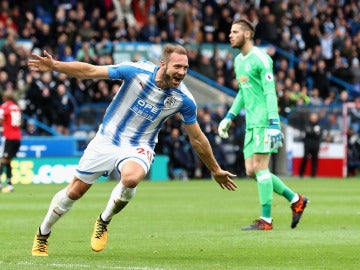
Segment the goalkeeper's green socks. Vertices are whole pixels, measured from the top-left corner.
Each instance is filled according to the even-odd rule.
[[[266,222],[271,223],[271,213],[273,194],[273,186],[272,177],[270,171],[267,169],[259,171],[256,173],[256,177],[258,188],[259,196],[261,207],[261,215],[260,217],[266,221]]]
[[[288,201],[292,203],[297,201],[298,199],[298,194],[294,192],[288,187],[284,184],[282,180],[275,175],[273,174],[271,174],[273,186],[273,190],[278,194],[285,197]]]

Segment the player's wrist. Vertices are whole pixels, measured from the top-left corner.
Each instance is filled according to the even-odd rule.
[[[226,117],[225,115],[225,119],[228,119],[232,121],[235,119],[235,115],[230,112],[227,112]]]
[[[270,118],[269,121],[269,128],[276,129],[280,129],[280,126],[279,119],[274,118]]]

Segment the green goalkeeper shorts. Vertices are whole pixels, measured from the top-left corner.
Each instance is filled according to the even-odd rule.
[[[245,134],[244,145],[243,151],[245,160],[246,159],[251,157],[255,154],[266,154],[277,153],[277,149],[271,149],[270,146],[270,141],[268,138],[267,132],[267,128],[261,127],[257,128],[247,129]]]

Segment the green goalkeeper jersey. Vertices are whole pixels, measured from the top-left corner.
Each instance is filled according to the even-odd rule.
[[[242,108],[245,108],[246,116],[246,129],[258,127],[269,127],[269,119],[275,119],[279,120],[278,107],[273,70],[273,62],[270,56],[265,52],[259,48],[254,46],[245,56],[241,53],[236,56],[234,62],[234,68],[239,88],[238,93],[229,111],[232,115],[237,116]]]

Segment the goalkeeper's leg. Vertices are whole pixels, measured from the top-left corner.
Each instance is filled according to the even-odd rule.
[[[284,197],[289,201],[291,205],[292,213],[291,228],[295,228],[299,222],[305,208],[306,207],[309,200],[308,198],[302,195],[298,194],[293,191],[281,181],[281,179],[276,176],[277,175],[272,174],[272,179],[274,191],[275,192],[280,195]]]

